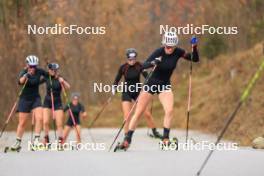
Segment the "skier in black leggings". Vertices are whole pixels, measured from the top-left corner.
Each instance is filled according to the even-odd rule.
[[[113,86],[117,86],[123,75],[125,83],[126,83],[125,86],[127,86],[127,90],[125,89],[123,90],[122,95],[122,106],[124,118],[125,119],[128,115],[140,92],[141,91],[134,86],[137,86],[140,82],[140,77],[141,73],[144,77],[147,77],[148,73],[142,69],[142,65],[140,62],[136,61],[137,53],[135,49],[134,48],[130,48],[126,50],[127,62],[120,66],[119,70],[117,74]],[[156,129],[156,127],[149,107],[148,106],[144,112],[144,115],[147,121],[148,127],[152,128],[152,136],[156,138],[161,138],[161,136]],[[127,134],[128,130],[129,123],[131,118],[130,118],[128,119],[127,119],[124,127],[124,131],[125,135]],[[114,88],[113,94],[115,94],[116,90]]]
[[[74,126],[74,122],[76,123],[76,128],[75,132],[77,141],[76,140],[77,144],[80,143],[81,143],[81,119],[79,118],[83,118],[83,119],[87,117],[87,112],[86,112],[84,107],[79,100],[79,96],[77,93],[73,93],[72,96],[72,100],[69,106],[67,106],[64,108],[64,112],[69,111],[69,107],[71,109],[74,120],[73,122],[73,120],[71,116],[70,112],[68,112],[68,119],[64,128],[63,137],[66,142],[66,140],[71,130]]]
[[[146,84],[146,89],[143,90],[139,97],[138,103],[129,125],[129,130],[127,134],[123,143],[119,147],[119,149],[126,149],[128,148],[140,117],[147,107],[151,100],[154,94],[159,94],[159,99],[163,107],[165,113],[163,125],[164,126],[163,135],[163,143],[169,143],[169,135],[171,126],[171,122],[173,117],[173,111],[174,107],[173,105],[174,101],[173,97],[173,93],[171,90],[171,86],[170,79],[179,59],[182,58],[189,61],[198,62],[199,60],[199,55],[197,49],[197,40],[194,36],[191,40],[192,48],[192,53],[186,53],[186,51],[182,49],[177,47],[178,41],[178,37],[176,33],[170,32],[166,32],[163,37],[162,42],[163,46],[155,50],[144,63],[143,66],[144,69],[150,68],[156,66],[152,76],[150,78]]]
[[[42,125],[42,117],[43,111],[41,102],[41,98],[39,92],[39,86],[41,83],[41,79],[42,77],[47,75],[47,72],[40,68],[38,68],[39,61],[38,57],[33,55],[30,55],[26,57],[26,67],[20,72],[18,82],[20,86],[25,85],[25,87],[21,94],[18,102],[18,106],[17,110],[18,114],[19,122],[17,129],[17,134],[16,142],[11,146],[11,150],[14,151],[19,151],[21,148],[21,142],[29,115],[31,113],[33,114],[32,115],[35,120],[35,131],[34,144],[32,145],[38,145],[39,143],[40,134]]]
[[[47,83],[46,84],[46,94],[43,105],[44,109],[43,117],[44,129],[44,135],[45,133],[44,140],[44,144],[50,143],[49,138],[49,130],[50,114],[53,114],[55,119],[56,128],[58,133],[59,139],[58,137],[58,142],[61,143],[63,142],[63,127],[64,115],[62,102],[61,97],[62,85],[69,89],[70,87],[69,83],[58,74],[59,65],[56,63],[49,63],[48,66],[48,75],[44,77],[43,82]]]

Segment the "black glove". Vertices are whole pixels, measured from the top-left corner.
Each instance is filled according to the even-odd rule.
[[[28,78],[29,78],[30,74],[29,73],[25,73],[23,76],[23,77]]]
[[[158,65],[161,61],[161,57],[157,57],[159,58],[155,58],[152,62],[151,60],[151,63],[153,66]]]

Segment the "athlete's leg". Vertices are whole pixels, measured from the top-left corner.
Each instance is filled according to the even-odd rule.
[[[169,91],[165,91],[159,94],[159,98],[162,105],[165,113],[164,118],[163,126],[164,126],[163,138],[169,138],[169,134],[171,125],[171,123],[173,116],[174,99],[174,98],[173,94],[171,90]]]
[[[21,139],[24,133],[27,120],[28,120],[29,113],[20,112],[18,113],[19,121],[17,129],[17,134],[16,132],[17,138]]]
[[[34,109],[33,110],[34,117],[31,117],[36,119],[34,119],[35,121],[35,135],[41,136],[40,135],[42,129],[43,119],[43,109],[42,107],[38,107]]]
[[[149,104],[146,109],[144,113],[144,116],[146,119],[148,127],[151,128],[152,133],[153,137],[158,138],[162,138],[161,134],[157,131],[153,116],[152,117],[151,109],[151,107],[152,109],[151,104]]]
[[[63,133],[63,137],[64,141],[66,141],[68,136],[70,132],[72,127],[67,125],[65,125]]]
[[[80,143],[81,143],[81,126],[80,125],[76,125],[75,134],[76,134],[77,144]],[[77,132],[76,130],[77,128]]]
[[[147,105],[148,105],[152,98],[152,94],[142,91],[144,92],[141,92],[138,98],[138,102],[136,106],[136,108],[134,114],[131,119],[130,123],[129,124],[129,130],[126,136],[125,141],[128,141],[126,142],[131,143],[132,136],[136,127],[138,123],[139,119],[146,109]]]
[[[142,115],[146,109],[152,98],[152,94],[151,94],[147,92],[142,91],[140,95],[139,94],[138,102],[136,106],[135,111],[131,119],[129,126],[129,130],[133,130],[133,131],[135,130],[139,119]]]
[[[64,115],[63,110],[59,109],[60,110],[55,110],[56,124],[59,138],[62,138],[63,136],[63,125]]]
[[[123,112],[124,120],[126,119],[126,122],[124,128],[124,133],[127,134],[129,125],[131,119],[131,115],[128,119],[125,118],[127,118],[130,111],[132,107],[132,102],[127,101],[123,101],[122,104],[122,108]]]
[[[48,108],[43,108],[43,122],[44,126],[43,124],[44,132],[45,136],[48,136],[49,134],[49,130],[50,116],[51,110]]]
[[[151,109],[150,105],[148,105],[144,113],[144,117],[146,118],[147,126],[152,129],[155,128],[156,128],[156,126],[154,122],[153,115],[152,117]]]

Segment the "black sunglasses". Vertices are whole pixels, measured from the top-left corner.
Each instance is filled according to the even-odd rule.
[[[35,65],[29,65],[29,68],[37,68],[37,66]]]

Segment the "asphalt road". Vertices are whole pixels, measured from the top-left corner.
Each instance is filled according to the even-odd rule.
[[[0,176],[44,176],[48,175],[65,176],[72,176],[76,175],[81,176],[143,176],[149,175],[154,176],[170,175],[185,176],[194,176],[209,151],[210,150],[185,150],[181,149],[177,151],[172,150],[168,151],[162,151],[159,149],[158,140],[147,136],[147,129],[138,129],[134,135],[133,143],[127,152],[108,152],[108,149],[118,129],[93,129],[92,134],[98,144],[97,151],[92,150],[66,151],[27,151],[27,141],[30,140],[30,134],[28,133],[24,136],[22,152],[18,153],[0,153]],[[264,176],[264,154],[263,150],[256,150],[249,148],[240,148],[239,146],[238,150],[226,151],[216,151],[201,175],[206,176]],[[205,141],[214,141],[214,136],[207,135],[191,131],[190,136],[198,143]],[[10,145],[14,141],[15,133],[11,132],[5,134],[0,140],[0,149],[3,150],[5,145]],[[175,130],[171,133],[177,135],[181,144],[185,140],[183,131]],[[82,136],[84,136],[83,143],[91,143],[91,138],[87,130],[83,130]],[[75,136],[71,135],[69,140],[73,140]]]

